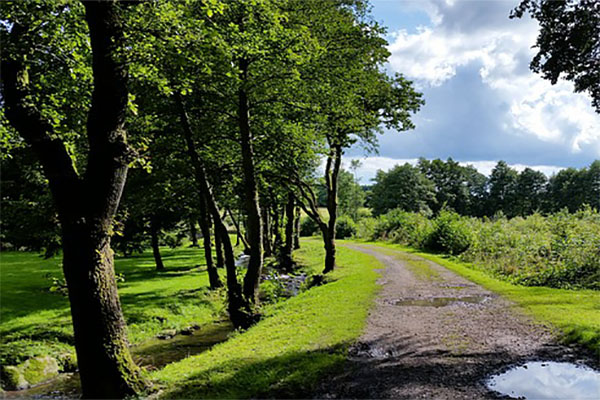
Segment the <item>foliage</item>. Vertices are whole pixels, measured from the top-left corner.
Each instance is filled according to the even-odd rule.
[[[404,210],[417,212],[422,211],[426,212],[430,210],[430,206],[434,201],[435,197],[434,186],[432,182],[416,168],[407,163],[401,166],[397,166],[386,172],[379,170],[375,178],[375,183],[371,189],[371,198],[370,205],[373,210],[373,215],[380,215],[394,209],[399,208]]]
[[[530,68],[555,84],[562,77],[574,82],[576,92],[587,91],[591,96],[593,105],[600,114],[600,71],[598,67],[598,59],[600,51],[600,3],[596,0],[521,0],[520,4],[511,14],[511,18],[516,17],[520,18],[527,12],[540,23],[540,29],[535,46],[538,50],[531,63]]]
[[[420,214],[394,210],[378,218],[371,237],[361,236],[366,239],[384,239],[421,249],[431,249],[453,255],[460,255],[460,259],[472,263],[478,267],[509,281],[530,286],[546,286],[558,288],[579,288],[600,289],[600,213],[587,207],[574,214],[564,211],[544,217],[537,213],[526,218],[519,217],[510,219],[500,215],[491,220],[462,217],[453,212],[443,211],[434,219],[430,220]]]
[[[305,217],[301,219],[300,228],[300,236],[313,236],[320,233],[318,224],[314,221],[314,219],[307,217]]]
[[[341,215],[336,221],[336,239],[343,239],[353,237],[356,233],[357,229],[356,224],[353,219],[348,216]]]

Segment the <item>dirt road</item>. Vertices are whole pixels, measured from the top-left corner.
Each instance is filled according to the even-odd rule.
[[[380,281],[382,288],[370,313],[365,332],[350,352],[350,361],[347,368],[322,388],[321,397],[338,398],[416,398],[455,399],[497,398],[495,394],[487,390],[484,383],[489,374],[501,371],[514,363],[533,360],[577,361],[579,356],[574,349],[558,345],[549,329],[534,323],[516,310],[510,302],[434,263],[410,254],[374,246],[348,244],[347,247],[373,255],[387,266]]]

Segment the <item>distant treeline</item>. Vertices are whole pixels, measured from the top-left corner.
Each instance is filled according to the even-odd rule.
[[[499,161],[488,178],[479,172],[472,166],[462,166],[450,158],[446,161],[438,159],[431,161],[421,158],[416,166],[406,164],[396,166],[387,172],[379,170],[375,179],[375,184],[368,188],[367,206],[373,209],[373,215],[381,215],[393,209],[437,214],[441,209],[451,209],[462,215],[482,217],[494,215],[501,212],[508,217],[531,215],[535,212],[552,213],[566,208],[570,212],[575,212],[585,204],[600,210],[600,160],[596,160],[587,167],[579,169],[569,168],[562,170],[548,178],[541,172],[528,168],[518,172],[503,161]]]

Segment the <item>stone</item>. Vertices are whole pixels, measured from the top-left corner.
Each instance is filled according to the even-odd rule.
[[[23,374],[20,368],[16,366],[3,366],[1,373],[2,388],[8,390],[22,390],[27,388],[30,386]]]
[[[174,329],[166,329],[168,330],[164,330],[157,335],[157,338],[165,340],[174,337],[177,333],[178,332]]]
[[[48,356],[41,356],[35,357],[29,359],[22,364],[21,369],[26,380],[32,385],[43,382],[55,377],[59,374],[59,366],[57,361],[55,358]]]

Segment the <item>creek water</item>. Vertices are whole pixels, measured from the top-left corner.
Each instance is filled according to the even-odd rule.
[[[153,338],[130,349],[137,364],[148,370],[154,370],[159,369],[170,363],[178,361],[189,356],[196,355],[208,350],[217,344],[226,341],[235,328],[228,320],[200,326],[198,330],[188,331],[189,334],[178,334],[168,339]],[[78,373],[61,373],[58,377],[46,382],[24,390],[3,392],[0,398],[13,399],[72,399],[80,397],[80,385]]]
[[[515,367],[503,373],[493,376],[487,380],[486,384],[489,389],[510,397],[530,399],[600,399],[600,373],[588,367],[571,363],[559,362],[528,362],[528,363]]]

